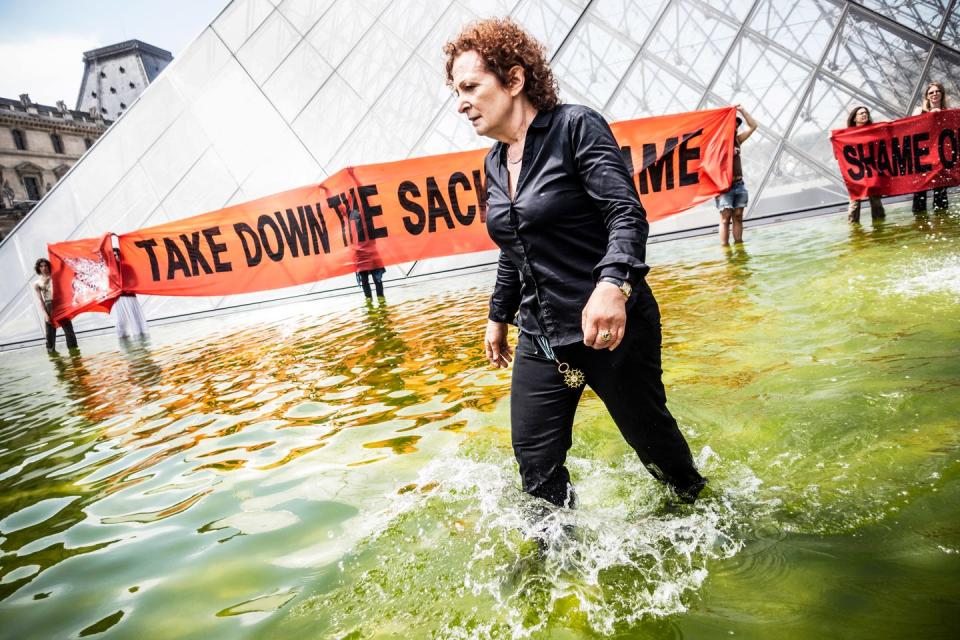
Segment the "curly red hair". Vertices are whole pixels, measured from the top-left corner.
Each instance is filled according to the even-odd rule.
[[[492,73],[505,85],[508,81],[507,72],[515,66],[523,67],[525,80],[524,92],[538,111],[551,111],[560,103],[557,82],[549,65],[543,45],[510,18],[491,18],[472,23],[465,27],[458,36],[444,45],[443,50],[446,55],[447,85],[453,87],[452,68],[456,56],[471,50],[477,53],[488,71]]]

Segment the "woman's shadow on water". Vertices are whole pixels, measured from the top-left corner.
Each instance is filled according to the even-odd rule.
[[[119,339],[120,352],[127,364],[129,373],[129,379],[137,385],[143,388],[158,384],[162,381],[163,369],[152,357],[149,339],[143,336],[137,337],[124,337]]]
[[[53,351],[48,352],[49,359],[53,365],[56,378],[64,390],[63,394],[66,398],[77,402],[84,415],[92,420],[96,419],[96,410],[100,403],[96,396],[99,389],[93,382],[92,375],[78,349],[70,349],[66,355]]]
[[[728,269],[728,275],[731,281],[737,285],[743,284],[749,281],[752,277],[753,273],[749,265],[751,258],[744,243],[735,243],[724,248],[724,253]]]
[[[409,351],[409,347],[394,328],[395,325],[391,310],[383,298],[377,307],[370,304],[364,304],[362,320],[365,331],[373,341],[373,345],[370,350],[370,354],[374,356],[396,355],[400,356]]]
[[[404,378],[398,369],[403,363],[411,348],[396,329],[396,324],[393,312],[382,298],[378,307],[366,303],[362,309],[360,338],[364,341],[370,340],[369,346],[359,355],[359,364],[369,371],[367,382],[381,389],[389,388],[392,392],[406,388]],[[413,398],[405,398],[404,404],[410,402]]]

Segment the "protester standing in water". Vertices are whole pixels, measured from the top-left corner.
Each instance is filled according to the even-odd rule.
[[[735,243],[742,243],[743,223],[743,212],[748,202],[748,192],[744,183],[741,158],[741,145],[757,129],[757,124],[741,105],[736,105],[737,110],[743,117],[736,117],[736,129],[734,139],[733,180],[729,190],[717,196],[715,201],[721,216],[719,231],[721,245],[728,246],[731,232]],[[747,127],[743,132],[739,130],[745,119]]]
[[[864,126],[874,124],[869,109],[862,105],[854,108],[850,113],[847,120],[847,127]],[[878,194],[874,196],[869,196],[869,200],[871,211],[871,218],[874,220],[885,218],[885,213],[881,198]],[[853,223],[860,223],[861,204],[861,200],[851,198],[848,209],[848,222]]]
[[[926,88],[922,103],[915,114],[930,112],[935,112],[950,108],[948,99],[943,84],[938,82],[930,82]],[[933,202],[935,211],[947,209],[948,205],[947,187],[933,188]],[[914,194],[912,210],[915,213],[927,213],[927,197],[926,190]]]
[[[607,122],[596,112],[584,106],[559,104],[555,79],[545,57],[544,47],[510,19],[488,19],[471,24],[445,46],[447,81],[457,94],[457,110],[470,120],[477,134],[497,140],[485,158],[489,234],[501,249],[484,342],[487,357],[495,367],[507,367],[514,357],[507,340],[507,324],[517,324],[520,330],[511,385],[511,435],[524,491],[560,506],[576,504],[565,462],[571,443],[574,416],[585,381],[604,402],[620,431],[653,476],[673,488],[684,501],[693,501],[707,482],[694,467],[690,449],[668,408],[662,382],[660,313],[655,299],[644,278],[650,268],[644,263],[648,224],[636,190]]]
[[[45,322],[45,329],[46,347],[48,351],[55,351],[56,327],[53,320],[53,286],[51,274],[51,262],[43,257],[35,261],[35,272],[38,276],[37,280],[33,283],[33,287],[40,303]],[[59,324],[63,329],[67,347],[72,350],[78,347],[71,321],[67,319],[62,319]]]
[[[115,327],[118,337],[122,340],[133,338],[147,339],[148,335],[148,329],[147,322],[137,298],[134,293],[124,290],[115,301],[109,312],[115,323]],[[118,235],[112,235],[113,251],[122,279],[123,275],[123,265],[119,248]]]
[[[372,294],[370,280],[372,278],[378,300],[382,303],[385,299],[383,280],[385,270],[382,259],[377,251],[375,239],[364,236],[362,240],[363,224],[358,206],[355,204],[347,217],[351,224],[351,233],[357,233],[353,246],[357,283],[362,289],[367,303],[372,303]]]

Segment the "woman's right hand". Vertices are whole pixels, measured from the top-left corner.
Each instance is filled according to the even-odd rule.
[[[485,352],[489,362],[495,367],[500,368],[506,368],[512,360],[512,350],[509,345],[507,339],[507,324],[488,320],[484,340]]]

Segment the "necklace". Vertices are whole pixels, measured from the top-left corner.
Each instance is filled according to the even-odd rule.
[[[509,165],[514,165],[518,164],[522,161],[523,157],[522,146],[520,156],[516,159],[511,159],[509,154],[510,148],[508,146],[506,157]]]

